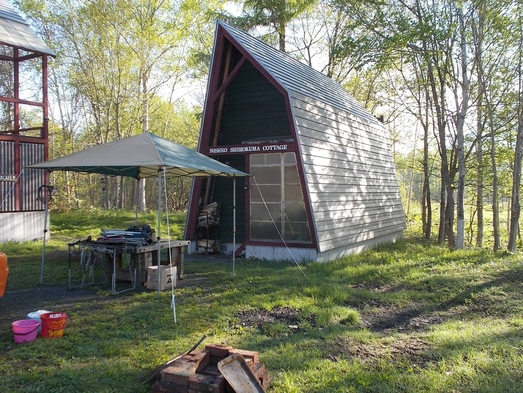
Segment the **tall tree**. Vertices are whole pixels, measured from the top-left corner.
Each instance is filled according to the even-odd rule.
[[[160,72],[159,65],[170,52],[176,49],[180,50],[182,46],[180,45],[182,38],[186,38],[187,31],[182,29],[174,28],[173,23],[176,18],[176,13],[180,11],[177,4],[164,0],[150,0],[146,1],[122,1],[120,8],[123,18],[118,19],[118,23],[123,19],[124,24],[120,26],[127,33],[124,37],[127,46],[132,50],[137,61],[136,67],[138,83],[137,90],[140,96],[141,110],[140,118],[142,132],[149,132],[150,111],[150,102],[153,95],[158,93],[158,89],[168,83],[171,78],[179,78],[181,72],[173,68],[168,72]],[[138,211],[146,211],[145,184],[145,179],[141,179],[138,184],[136,199]]]
[[[473,2],[474,15],[471,19],[471,38],[474,57],[476,85],[475,93],[477,126],[477,154],[476,158],[477,178],[476,204],[477,214],[477,236],[476,245],[483,246],[483,208],[484,190],[490,190],[489,194],[485,195],[491,201],[492,217],[492,247],[495,252],[501,247],[500,213],[499,202],[502,183],[498,171],[498,167],[504,164],[500,161],[504,156],[499,149],[507,150],[503,146],[507,121],[504,113],[510,88],[513,84],[512,72],[508,72],[513,61],[507,54],[511,52],[506,49],[512,45],[513,35],[508,28],[512,24],[507,14],[512,2],[505,0],[488,1],[484,0],[477,0]],[[483,158],[483,146],[489,149],[484,153],[490,162],[490,168]],[[490,186],[486,187],[487,181]]]
[[[261,26],[270,28],[277,34],[277,44],[280,51],[286,52],[286,30],[289,23],[315,4],[317,0],[243,0],[243,14],[239,17],[233,19],[236,25],[244,29],[248,30],[254,27]]]
[[[470,77],[474,64],[468,60],[468,43],[470,23],[469,4],[447,0],[427,2],[419,0],[396,0],[384,4],[366,0],[353,3],[337,0],[333,4],[352,16],[351,17],[342,47],[354,53],[352,57],[361,61],[362,67],[376,67],[383,70],[400,61],[410,63],[414,75],[421,79],[413,85],[411,78],[405,80],[406,84],[411,84],[411,97],[416,97],[415,89],[426,89],[426,103],[430,106],[431,120],[429,124],[434,130],[434,134],[440,156],[440,206],[438,240],[442,242],[447,240],[450,247],[455,247],[454,218],[457,203],[458,209],[458,247],[463,247],[464,239],[464,231],[465,159],[477,138],[465,139],[466,118],[469,107]],[[455,176],[458,175],[458,198],[455,202]],[[417,116],[418,121],[423,121],[423,116]],[[357,31],[364,31],[365,33],[358,36]],[[428,133],[425,138],[428,144]],[[465,15],[463,9],[468,10]]]
[[[69,96],[76,97],[77,108],[70,108],[69,112],[82,119],[72,130],[77,145],[72,149],[79,149],[98,143],[102,143],[150,130],[154,122],[168,121],[166,117],[158,116],[158,104],[168,101],[174,111],[174,101],[179,95],[173,93],[178,83],[188,73],[183,63],[193,24],[206,18],[203,14],[203,6],[190,0],[178,2],[167,0],[87,0],[80,2],[68,0],[47,0],[40,2],[32,0],[22,0],[19,6],[36,20],[43,17],[42,28],[51,33],[48,39],[57,41],[58,55],[56,74],[60,79],[53,85],[67,87]],[[99,186],[102,204],[107,207],[124,205],[129,197],[126,182],[122,179],[103,178]],[[65,128],[67,124],[65,107],[70,100],[57,100],[62,114],[60,124]],[[58,98],[65,89],[52,91]],[[161,100],[152,99],[161,96]]]
[[[516,140],[513,169],[511,199],[510,226],[508,244],[507,249],[512,252],[516,252],[516,242],[519,232],[519,221],[521,209],[520,202],[521,175],[523,156],[523,26],[522,5],[519,0],[515,6],[515,30],[517,39],[516,48],[514,76],[516,74],[516,84],[517,88],[515,96],[516,128]]]
[[[458,166],[457,203],[457,237],[456,248],[460,249],[464,248],[465,236],[465,208],[464,204],[465,196],[465,176],[466,172],[465,163],[465,156],[464,131],[466,118],[469,106],[469,91],[470,87],[469,76],[469,70],[467,46],[465,20],[462,8],[458,7],[456,11],[457,12],[459,28],[460,61],[459,68],[461,76],[459,83],[460,88],[455,90],[455,95],[457,115],[456,120],[457,144]]]

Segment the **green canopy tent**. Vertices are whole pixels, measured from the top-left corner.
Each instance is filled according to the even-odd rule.
[[[158,177],[158,236],[160,236],[160,226],[162,177],[174,177],[178,176],[195,177],[221,176],[234,178],[248,176],[248,174],[220,162],[197,152],[151,133],[143,133],[135,136],[99,145],[59,158],[32,165],[28,168],[45,169],[49,171],[70,171],[86,173],[93,173],[116,176],[125,176],[137,179]],[[41,276],[40,280],[42,285],[45,258],[42,254]],[[233,228],[235,228],[235,202],[233,202]],[[45,222],[47,222],[47,215],[48,207],[46,202],[45,209],[46,213]],[[48,228],[44,228],[44,252],[45,250],[45,234]],[[160,264],[160,252],[158,252],[158,267]],[[234,198],[236,189],[234,181],[233,186]],[[233,253],[233,267],[234,265],[234,251]]]
[[[59,158],[28,166],[32,168],[39,168],[51,171],[69,171],[131,177],[137,179],[157,177],[159,172],[165,171],[168,177],[182,176],[195,177],[220,176],[231,177],[243,177],[247,174],[202,154],[151,133],[143,133],[135,136],[99,145]]]

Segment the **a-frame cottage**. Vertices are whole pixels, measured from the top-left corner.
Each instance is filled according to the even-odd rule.
[[[322,74],[236,28],[217,21],[212,61],[200,134],[199,151],[250,174],[235,190],[237,224],[235,233],[236,255],[244,252],[246,257],[281,260],[329,261],[381,243],[393,241],[401,237],[406,225],[388,134],[384,126],[337,83]],[[192,241],[189,251],[232,251],[233,227],[233,201],[230,180],[216,178],[208,181],[196,180],[193,185],[186,227],[186,239]]]
[[[32,240],[43,236],[44,222],[46,218],[42,201],[38,199],[39,191],[45,190],[45,175],[43,170],[24,170],[25,166],[47,160],[48,142],[48,102],[47,85],[48,57],[56,54],[34,33],[26,22],[9,4],[6,0],[0,0],[0,77],[2,81],[0,85],[0,243],[11,240],[18,241]]]

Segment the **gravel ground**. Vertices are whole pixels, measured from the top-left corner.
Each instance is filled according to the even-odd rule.
[[[83,301],[100,301],[101,297],[93,291],[78,289],[70,290],[65,287],[55,286],[41,286],[32,288],[14,291],[7,291],[0,299],[0,312],[1,316],[0,323],[0,332],[11,331],[11,325],[14,320],[27,319],[27,314],[38,310],[59,311],[65,311],[71,308],[76,302]]]
[[[21,319],[27,319],[27,315],[32,312],[40,310],[67,312],[73,308],[77,302],[91,302],[94,309],[104,304],[116,301],[120,302],[123,296],[130,296],[147,290],[146,288],[138,287],[133,291],[129,291],[119,294],[108,296],[109,285],[102,295],[96,290],[90,288],[82,289],[78,288],[70,289],[66,286],[38,286],[31,288],[11,291],[7,290],[4,295],[0,299],[0,335],[12,331],[11,323]],[[195,286],[205,285],[205,281],[201,276],[192,274],[191,275],[185,274],[184,279],[177,281],[177,288]]]

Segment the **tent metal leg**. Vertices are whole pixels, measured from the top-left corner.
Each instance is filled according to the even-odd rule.
[[[42,254],[41,267],[40,278],[40,282],[39,280],[40,285],[43,285],[44,272],[45,260],[46,237],[47,233],[47,225],[49,205],[48,202],[48,197],[46,193],[45,195],[45,199],[44,218],[44,228],[43,233]]]
[[[161,217],[162,195],[161,191],[162,189],[162,183],[161,174],[162,173],[158,172],[158,201],[157,214],[158,226],[157,241],[158,245],[157,260],[157,292],[158,296],[160,295],[161,281],[161,246],[160,242],[161,236]]]

